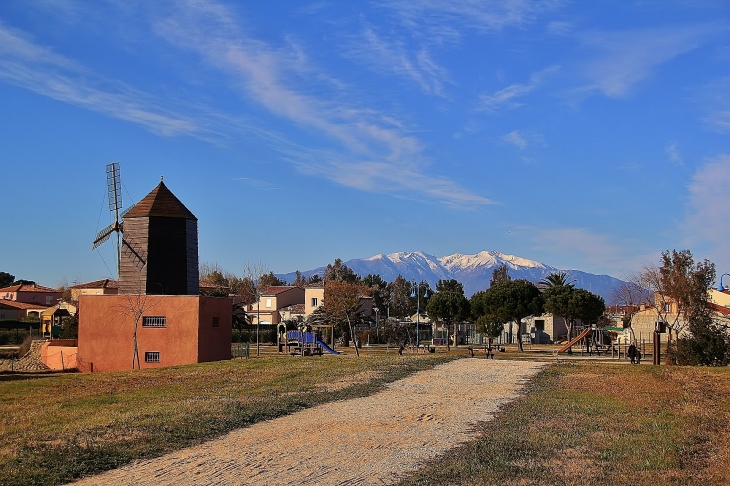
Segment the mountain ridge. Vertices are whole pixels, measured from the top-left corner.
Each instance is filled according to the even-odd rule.
[[[408,280],[427,281],[433,289],[439,279],[454,279],[462,283],[467,297],[478,291],[487,289],[494,269],[502,263],[507,265],[510,276],[514,279],[525,279],[537,283],[553,272],[564,271],[569,274],[569,279],[575,281],[576,287],[585,289],[602,296],[609,303],[613,290],[626,282],[611,276],[593,274],[574,269],[561,269],[533,260],[492,250],[479,252],[472,255],[457,253],[440,257],[434,256],[421,251],[397,252],[386,255],[380,254],[365,258],[351,259],[343,263],[363,277],[369,274],[378,274],[385,280],[391,282],[400,274]],[[322,276],[325,266],[301,272],[303,276],[308,278],[315,274]],[[284,274],[277,274],[278,277],[291,283],[295,277],[295,271]]]

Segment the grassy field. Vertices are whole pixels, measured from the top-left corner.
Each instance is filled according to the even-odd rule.
[[[141,371],[87,374],[68,374],[26,377],[0,376],[0,485],[56,484],[117,467],[136,459],[153,457],[222,435],[231,430],[330,401],[367,395],[375,391],[385,383],[454,358],[445,354],[400,356],[394,353],[387,356],[302,358],[298,357],[266,357]]]
[[[730,369],[612,365],[582,362],[553,365],[539,374],[525,396],[507,406],[496,419],[475,431],[475,440],[447,454],[402,484],[409,485],[489,484],[510,485],[633,485],[637,484],[716,485],[730,484]]]
[[[386,355],[379,349],[364,350],[363,356],[308,358],[269,355],[267,347],[263,358],[129,372],[22,377],[0,376],[0,485],[56,484],[123,465],[136,459],[153,457],[224,434],[228,431],[329,401],[368,395],[385,383],[465,354],[464,348],[453,353]],[[508,405],[493,422],[476,428],[473,441],[444,455],[408,480],[406,485],[477,484],[523,485],[530,484],[730,484],[730,369],[638,366],[563,360],[540,373],[524,396]],[[510,351],[497,359],[515,357]]]

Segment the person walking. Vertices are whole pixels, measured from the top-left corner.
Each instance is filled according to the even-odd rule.
[[[630,359],[630,363],[632,364],[636,364],[636,359],[637,349],[634,343],[632,342],[630,346],[628,347],[627,354]]]

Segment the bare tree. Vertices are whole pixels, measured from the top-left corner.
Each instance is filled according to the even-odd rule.
[[[162,301],[162,297],[151,296],[143,292],[144,287],[144,283],[141,278],[136,286],[136,292],[131,294],[121,294],[124,298],[124,302],[119,305],[120,313],[124,316],[128,316],[132,318],[134,324],[133,333],[133,346],[132,369],[135,369],[135,361],[138,370],[141,366],[139,355],[138,334],[140,324],[145,314],[150,310],[156,306]]]
[[[640,288],[648,303],[653,306],[660,320],[667,323],[669,330],[668,340],[671,344],[673,331],[676,339],[682,331],[686,329],[697,313],[702,315],[706,310],[709,297],[708,289],[714,280],[715,274],[715,265],[707,260],[695,263],[690,250],[673,251],[662,251],[661,266],[648,265],[631,281]]]
[[[241,281],[239,294],[242,298],[243,302],[246,302],[249,306],[256,302],[256,355],[260,357],[260,300],[262,295],[266,289],[262,288],[264,284],[264,277],[270,273],[262,262],[248,263],[243,272],[243,277]]]
[[[616,306],[621,313],[621,318],[624,329],[629,328],[632,336],[632,341],[636,341],[632,325],[633,318],[641,309],[641,305],[651,305],[651,300],[647,300],[647,296],[642,288],[633,282],[637,281],[637,276],[629,276],[628,281],[613,289],[611,297],[612,305]]]
[[[359,356],[357,337],[355,333],[354,324],[363,319],[363,317],[361,297],[367,294],[367,288],[363,285],[358,283],[332,280],[327,283],[322,307],[330,322],[334,325],[340,327],[345,335],[352,337],[354,341],[356,354]],[[343,327],[346,321],[348,327]]]

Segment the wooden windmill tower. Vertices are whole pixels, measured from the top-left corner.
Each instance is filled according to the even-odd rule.
[[[100,233],[94,241],[94,249],[107,240],[116,231],[119,243],[119,292],[123,294],[190,295],[199,295],[198,244],[197,219],[161,181],[148,195],[121,215],[110,202],[110,208],[116,214],[114,223]],[[111,183],[110,188],[110,201],[112,200],[112,187]],[[116,169],[118,175],[118,163]]]

